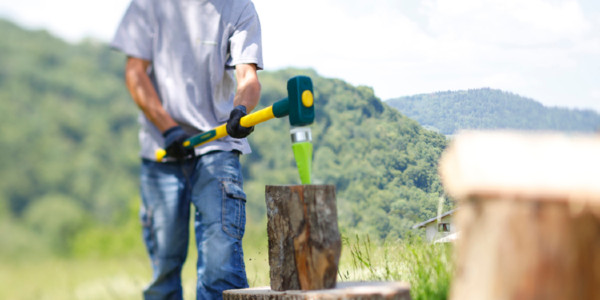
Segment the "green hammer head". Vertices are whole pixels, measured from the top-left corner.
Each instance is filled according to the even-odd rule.
[[[289,107],[289,117],[290,125],[295,126],[305,126],[313,123],[315,114],[314,111],[314,104],[313,87],[311,79],[305,76],[297,76],[290,79],[287,84]]]

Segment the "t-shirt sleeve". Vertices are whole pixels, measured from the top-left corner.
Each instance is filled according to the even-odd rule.
[[[227,67],[233,67],[238,64],[256,64],[258,69],[263,69],[262,48],[261,28],[259,19],[253,3],[249,1],[243,10],[231,36],[229,39],[230,56],[226,63]]]
[[[111,47],[123,52],[127,55],[148,60],[152,60],[152,48],[153,28],[151,20],[151,4],[145,0],[133,0],[125,13],[118,27],[114,37],[111,43]]]

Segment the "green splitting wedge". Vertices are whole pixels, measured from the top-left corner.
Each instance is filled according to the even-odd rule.
[[[305,76],[296,76],[287,81],[288,98],[283,99],[275,103],[271,106],[250,114],[240,119],[240,124],[245,127],[250,127],[274,118],[281,118],[289,115],[291,130],[292,147],[297,166],[302,184],[311,184],[311,169],[313,148],[312,145],[311,129],[306,126],[313,123],[314,119],[314,104],[313,87],[311,79]],[[187,148],[193,148],[220,138],[227,136],[226,127],[226,123],[209,131],[201,133],[186,140],[183,145]],[[156,160],[161,162],[166,155],[165,149],[159,149],[156,153]]]

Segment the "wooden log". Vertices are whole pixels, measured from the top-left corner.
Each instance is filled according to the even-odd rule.
[[[451,299],[600,299],[600,139],[596,136],[569,136],[557,134],[539,134],[500,132],[469,132],[458,135],[444,154],[440,162],[440,171],[445,190],[459,201],[456,219],[458,230],[456,272],[451,289]]]
[[[287,185],[285,186],[266,186],[266,198],[268,222],[269,258],[271,289],[276,291],[293,290],[314,290],[331,288],[335,287],[341,248],[341,239],[338,228],[335,194],[335,187],[331,185]]]
[[[293,290],[295,291],[274,291],[267,287],[262,287],[225,291],[223,294],[223,300],[309,300],[317,299],[340,300],[363,300],[367,299],[382,300],[410,300],[410,288],[407,283],[397,282],[343,282],[338,284],[334,289],[305,291]]]

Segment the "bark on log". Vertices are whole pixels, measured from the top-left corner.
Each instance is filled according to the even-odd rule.
[[[459,200],[456,218],[459,235],[457,243],[457,271],[452,282],[451,299],[461,300],[470,299],[600,299],[600,159],[600,138],[589,136],[569,136],[554,134],[533,134],[498,132],[471,132],[458,135],[444,154],[440,163],[440,170],[446,191]]]
[[[363,300],[367,299],[380,300],[410,300],[410,288],[408,284],[400,282],[343,282],[338,284],[334,289],[306,291],[274,291],[266,287],[260,287],[247,289],[231,290],[223,292],[223,300],[312,300],[317,299],[340,300]]]
[[[267,214],[268,218],[269,258],[271,289],[276,291],[293,290],[314,290],[331,288],[335,287],[339,260],[341,249],[341,240],[338,228],[335,195],[335,187],[331,185],[289,185],[287,186],[266,186],[266,194]]]
[[[460,237],[457,243],[457,270],[451,299],[600,299],[600,213],[596,207],[596,213],[589,208],[578,209],[575,213],[569,203],[546,202],[542,200],[506,199],[488,199],[475,198],[461,203],[456,218],[460,232]]]

